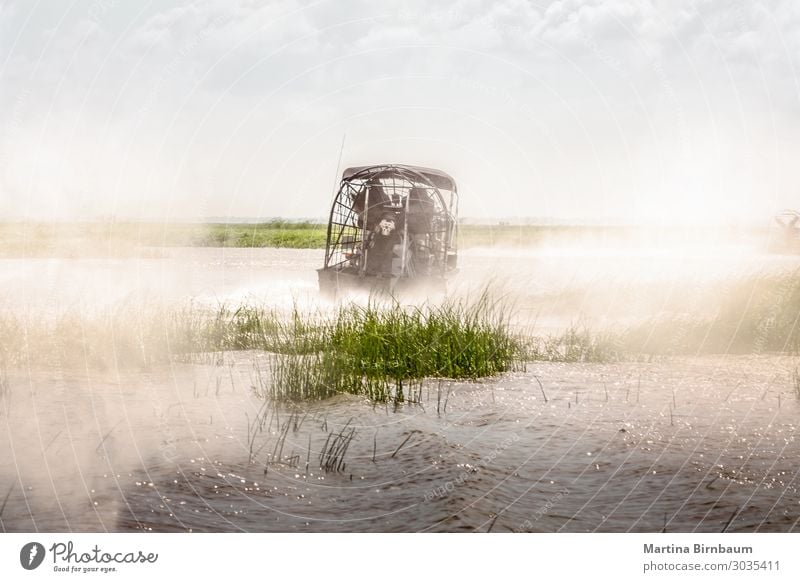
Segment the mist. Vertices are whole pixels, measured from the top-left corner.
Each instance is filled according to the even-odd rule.
[[[4,3],[0,19],[0,219],[39,221],[100,219],[174,221],[221,217],[325,217],[337,175],[343,166],[393,162],[441,167],[457,177],[463,198],[461,216],[512,219],[540,217],[570,222],[631,222],[679,224],[764,223],[783,208],[797,206],[798,98],[796,71],[798,8],[791,2],[728,5],[724,3],[548,2],[534,6],[517,0],[487,4],[460,2],[433,9],[418,3],[336,3],[275,2],[262,7],[217,1],[138,7],[111,1],[91,0],[64,6],[58,3]]]
[[[791,211],[777,224],[775,213],[798,206],[800,8],[789,0],[765,3],[589,1],[458,0],[443,8],[422,2],[162,2],[143,5],[108,0],[0,5],[0,466],[0,529],[5,532],[204,531],[338,532],[471,531],[556,532],[793,531],[800,525],[796,431],[800,397],[800,229]],[[368,230],[351,197],[341,206],[338,263],[362,287],[355,293],[322,293],[318,272],[332,254],[328,213],[345,167],[412,163],[445,171],[458,183],[459,208],[440,209],[412,238],[408,220],[379,270],[368,272]],[[410,216],[411,180],[384,202],[396,218]],[[386,294],[422,273],[435,284],[413,296]]]

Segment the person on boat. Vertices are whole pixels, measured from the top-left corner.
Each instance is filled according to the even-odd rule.
[[[366,217],[366,229],[371,232],[380,221],[384,207],[390,204],[391,200],[383,188],[380,184],[367,184],[356,195],[353,201],[352,207],[357,216],[357,223],[359,227],[364,227],[364,221]]]
[[[409,238],[409,267],[419,274],[426,274],[430,271],[433,258],[431,247],[433,243],[432,239],[433,221],[435,213],[435,206],[428,193],[427,189],[419,187],[413,187],[409,190],[406,216]]]
[[[376,275],[391,275],[395,247],[400,241],[400,234],[397,225],[397,217],[392,213],[384,213],[375,227],[370,233],[367,244],[366,267],[366,273]]]
[[[409,190],[408,199],[408,209],[407,214],[408,228],[408,232],[413,235],[424,235],[431,231],[432,220],[434,212],[434,205],[427,192],[424,188],[417,187],[413,187]]]

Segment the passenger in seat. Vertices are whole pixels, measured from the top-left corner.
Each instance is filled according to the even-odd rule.
[[[392,213],[384,213],[375,227],[371,232],[367,243],[366,273],[371,274],[392,275],[392,263],[395,245],[399,243],[401,238],[397,224],[396,216]]]
[[[434,205],[425,188],[413,187],[409,190],[408,209],[407,216],[409,233],[415,235],[428,233],[431,229],[432,219],[434,212]]]
[[[380,184],[374,184],[370,185],[366,185],[357,193],[353,203],[353,210],[358,214],[357,223],[359,227],[364,227],[364,221],[365,215],[367,222],[366,227],[368,231],[372,231],[380,221],[384,208],[391,203],[390,199]]]

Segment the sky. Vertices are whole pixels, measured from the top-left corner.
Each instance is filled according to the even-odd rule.
[[[603,0],[459,0],[451,2],[338,0],[262,1],[0,0],[0,220],[196,220],[208,217],[325,217],[343,167],[384,163],[418,164],[447,170],[459,184],[461,216],[495,220],[535,218],[566,222],[719,223],[765,223],[782,208],[800,208],[800,4],[793,0]]]

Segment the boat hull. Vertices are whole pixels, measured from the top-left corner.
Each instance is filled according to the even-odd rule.
[[[439,277],[420,277],[408,278],[389,276],[358,274],[330,268],[317,269],[320,291],[321,295],[329,299],[338,299],[347,294],[364,293],[379,295],[396,295],[419,294],[427,295],[446,293],[446,279]]]

